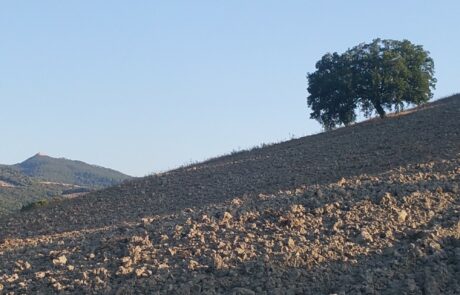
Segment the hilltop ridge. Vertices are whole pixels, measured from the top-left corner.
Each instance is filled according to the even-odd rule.
[[[16,168],[22,173],[28,176],[32,177],[45,179],[51,181],[98,188],[105,187],[116,184],[131,177],[115,170],[85,163],[85,162],[63,158],[54,158],[39,152],[23,162],[13,165]]]
[[[455,95],[383,120],[371,120],[348,127],[214,159],[161,174],[127,181],[112,187],[22,214],[15,214],[1,219],[0,240],[0,281],[5,291],[49,293],[63,291],[74,293],[233,294],[354,294],[372,293],[459,294],[460,286],[457,279],[460,274],[460,194],[460,95]]]
[[[62,158],[53,158],[42,153],[38,153],[33,156],[20,163],[13,165],[0,165],[0,215],[9,213],[16,211],[37,201],[46,202],[51,199],[59,198],[63,195],[70,195],[73,189],[80,192],[104,188],[121,182],[132,177],[114,170],[93,165],[88,164],[81,161],[75,161]]]

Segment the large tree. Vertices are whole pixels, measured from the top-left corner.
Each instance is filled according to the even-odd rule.
[[[435,87],[434,64],[429,52],[424,50],[422,46],[413,44],[407,40],[400,41],[375,39],[369,44],[360,44],[348,50],[344,54],[332,53],[327,53],[316,64],[316,71],[307,75],[309,96],[307,100],[308,106],[312,109],[311,118],[318,120],[325,129],[331,129],[341,124],[348,125],[356,120],[356,109],[360,109],[367,118],[375,112],[384,118],[387,110],[401,111],[408,104],[422,104],[432,98],[432,91]]]

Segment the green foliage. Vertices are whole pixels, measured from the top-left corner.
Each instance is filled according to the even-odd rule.
[[[27,211],[31,210],[35,208],[47,206],[49,203],[50,202],[46,199],[41,199],[39,200],[22,206],[21,211]]]
[[[35,200],[35,201],[24,204],[21,208],[20,211],[24,211],[23,212],[32,210],[37,208],[49,206],[51,204],[60,202],[66,199],[65,197],[59,196],[55,196],[51,197],[40,199]]]
[[[310,116],[320,122],[325,129],[332,129],[341,124],[348,125],[356,120],[356,109],[359,108],[367,118],[375,111],[383,118],[388,110],[401,111],[406,104],[423,104],[433,97],[431,90],[435,88],[436,79],[434,77],[434,62],[429,56],[429,52],[424,50],[421,45],[415,45],[407,40],[400,41],[375,39],[372,43],[368,44],[363,43],[348,50],[343,54],[333,53],[326,53],[316,65],[316,72],[307,74],[309,95],[307,99],[308,105],[313,111]]]
[[[31,179],[25,175],[19,172],[16,168],[6,165],[0,165],[0,180],[15,186],[28,185],[32,183]]]

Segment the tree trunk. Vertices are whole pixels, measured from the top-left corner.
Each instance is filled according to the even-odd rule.
[[[374,106],[381,119],[385,118],[386,114],[385,110],[383,108],[380,103],[373,103]]]

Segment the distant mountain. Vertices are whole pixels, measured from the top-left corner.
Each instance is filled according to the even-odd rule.
[[[0,215],[12,212],[31,205],[36,202],[46,202],[52,199],[71,197],[91,191],[117,184],[131,177],[111,169],[89,164],[79,161],[75,161],[62,158],[54,158],[41,154],[37,154],[21,163],[13,165],[0,165]]]
[[[39,153],[19,164],[13,165],[18,171],[30,177],[37,178],[51,182],[71,184],[81,186],[93,188],[101,188],[113,185],[130,178],[129,176],[114,170],[90,164],[80,161],[71,160],[63,158],[54,158]]]

